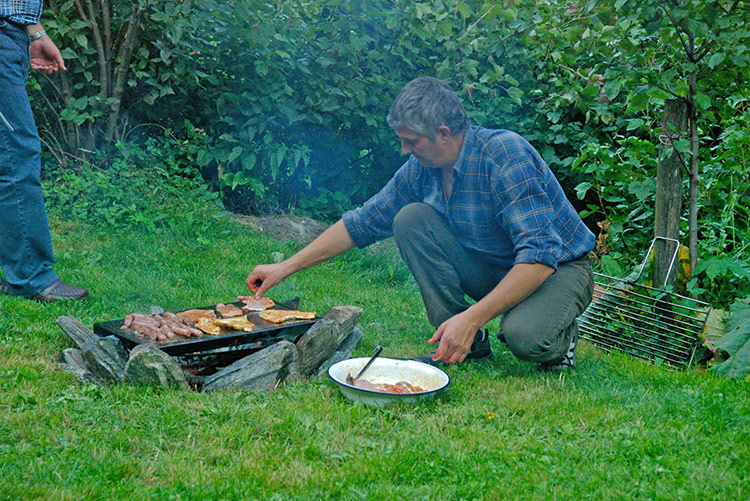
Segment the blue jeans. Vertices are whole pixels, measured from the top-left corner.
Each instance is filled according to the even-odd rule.
[[[28,75],[29,61],[29,38],[25,28],[0,18],[0,265],[12,295],[32,296],[48,287],[59,278],[51,268],[54,264],[54,254],[40,181],[41,162],[40,153],[40,142],[25,86]]]

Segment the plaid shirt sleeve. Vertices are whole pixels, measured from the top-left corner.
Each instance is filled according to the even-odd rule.
[[[499,225],[504,228],[512,238],[515,254],[514,264],[536,262],[557,268],[557,258],[561,253],[561,240],[552,227],[555,212],[553,204],[544,188],[544,184],[528,159],[520,158],[503,169],[503,181],[496,180],[493,186],[500,208],[496,214]]]
[[[568,232],[565,227],[573,225],[578,218],[560,218],[566,211],[568,203],[559,184],[536,151],[520,135],[506,132],[502,141],[493,142],[490,149],[496,149],[490,155],[493,159],[497,159],[502,167],[498,166],[494,169],[491,184],[496,204],[496,219],[499,225],[505,229],[512,239],[515,257],[514,264],[536,262],[556,268],[561,257],[565,255],[570,243],[562,240],[567,235],[574,239],[573,234]]]
[[[420,188],[421,184],[420,176],[424,173],[416,160],[411,158],[399,169],[384,187],[361,207],[347,212],[342,217],[345,225],[356,245],[361,248],[379,240],[387,238],[393,235],[392,226],[394,218],[400,209],[411,202],[422,201]]]
[[[4,18],[16,23],[24,25],[30,25],[37,24],[40,19],[42,11],[42,0],[0,0],[0,18]]]

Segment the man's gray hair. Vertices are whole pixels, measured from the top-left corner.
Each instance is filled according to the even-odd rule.
[[[465,110],[460,102],[456,93],[443,81],[430,77],[418,77],[407,84],[397,96],[387,117],[387,121],[390,127],[396,130],[406,128],[431,140],[435,138],[439,126],[448,126],[452,135],[457,135],[462,133],[469,127],[470,123]]]

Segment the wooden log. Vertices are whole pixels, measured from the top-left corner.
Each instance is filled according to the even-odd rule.
[[[351,333],[343,341],[336,352],[325,362],[318,368],[317,373],[319,375],[324,374],[335,363],[351,358],[353,352],[363,337],[363,333],[358,327],[354,327]]]
[[[87,327],[79,320],[73,316],[59,316],[56,321],[57,325],[62,329],[64,333],[74,341],[82,351],[88,349],[89,344],[93,342],[94,339],[99,337],[94,332]]]
[[[338,347],[337,335],[336,331],[337,325],[333,319],[322,318],[315,323],[296,343],[299,356],[299,365],[300,373],[304,376],[308,376],[314,373],[320,365],[336,351]]]
[[[264,391],[273,390],[281,381],[290,382],[300,378],[297,349],[295,345],[288,341],[281,341],[241,359],[218,372],[205,378],[203,389],[207,391],[213,391],[230,387],[235,387],[257,391]]]
[[[136,346],[131,352],[129,359],[125,367],[123,380],[131,383],[184,389],[188,389],[188,384],[181,368],[178,363],[167,354],[152,344],[147,343]]]
[[[363,310],[359,307],[348,305],[336,306],[327,311],[322,318],[331,319],[337,324],[337,344],[340,345],[344,340],[351,333],[358,321]]]

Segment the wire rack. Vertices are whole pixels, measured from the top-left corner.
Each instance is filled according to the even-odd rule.
[[[710,304],[672,292],[664,288],[657,288],[637,283],[645,266],[645,261],[637,275],[632,281],[594,272],[594,296],[590,305],[578,319],[580,336],[607,351],[618,351],[671,368],[684,369],[691,365],[711,308]],[[676,248],[667,276],[669,276],[677,254]],[[647,252],[647,262],[653,248],[656,238]]]

